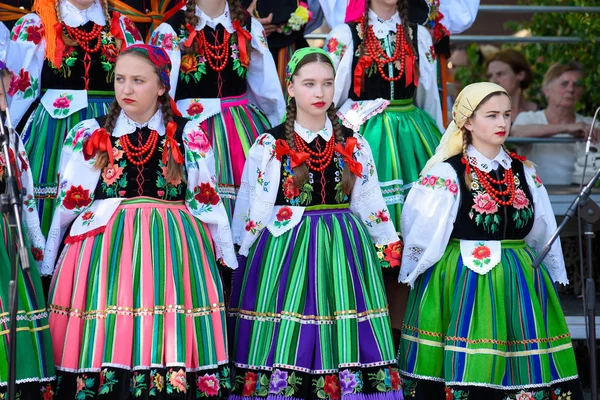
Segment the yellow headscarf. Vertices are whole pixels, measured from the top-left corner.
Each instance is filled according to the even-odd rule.
[[[493,93],[503,93],[510,97],[504,88],[496,84],[488,82],[481,82],[468,85],[460,92],[455,101],[452,111],[453,119],[443,135],[441,141],[432,157],[426,164],[420,174],[424,174],[436,164],[443,162],[451,157],[461,153],[463,144],[463,128],[468,119],[473,115],[474,110],[478,107],[482,100]]]

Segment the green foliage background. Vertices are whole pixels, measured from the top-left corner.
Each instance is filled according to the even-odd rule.
[[[550,65],[555,62],[577,61],[583,65],[585,73],[583,83],[586,90],[577,110],[582,114],[591,116],[600,103],[600,13],[538,13],[534,14],[530,21],[516,21],[507,23],[507,28],[515,32],[522,29],[530,29],[532,36],[568,36],[579,37],[584,40],[576,44],[549,43],[525,44],[506,44],[502,48],[515,47],[523,53],[532,67],[534,74],[534,81],[528,92],[528,97],[543,108],[547,105],[541,89],[544,74]],[[471,63],[470,67],[459,67],[455,77],[462,82],[472,82],[485,79],[484,65],[486,61],[481,59],[477,44],[471,44],[466,50]],[[520,2],[527,5],[600,6],[600,0],[528,0]]]

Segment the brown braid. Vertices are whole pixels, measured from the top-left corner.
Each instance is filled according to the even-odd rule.
[[[115,99],[111,105],[110,111],[107,115],[102,127],[109,133],[113,131],[121,111],[121,107]],[[94,166],[97,169],[101,170],[108,166],[109,160],[108,154],[105,150],[104,152],[99,151],[96,156],[96,160]]]
[[[327,112],[329,118],[332,124],[334,136],[335,136],[336,143],[340,143],[343,147],[345,144],[345,140],[336,110],[332,103]],[[348,163],[344,163],[344,167],[342,175],[342,188],[345,193],[349,195],[355,184],[356,176],[350,171],[350,167]]]
[[[284,127],[285,131],[285,138],[291,150],[297,150],[294,139],[295,130],[294,125],[296,118],[297,109],[296,105],[295,98],[291,97],[286,108],[286,118]],[[299,166],[293,168],[294,178],[294,183],[297,188],[301,187],[309,180],[309,170],[307,165],[304,163]]]
[[[167,182],[178,181],[184,182],[185,180],[183,172],[183,166],[176,163],[173,157],[171,149],[168,149],[169,153],[166,167],[167,171],[165,178]],[[170,100],[171,99],[169,94],[166,90],[163,95],[159,97],[160,107],[163,117],[164,122],[166,127],[169,122],[172,121],[174,116]]]
[[[366,42],[368,27],[370,4],[370,0],[366,0],[365,4],[365,8],[363,16],[362,25],[362,40],[359,49],[359,54],[361,57],[369,54],[366,46]]]
[[[74,47],[79,46],[79,45],[76,40],[75,40],[66,34],[66,33],[63,28],[62,34],[62,38],[63,42],[66,46]],[[60,1],[56,0],[55,5],[56,16],[59,23],[62,23],[62,18],[60,10]],[[54,27],[45,27],[45,29],[54,29]]]
[[[407,42],[416,58],[417,54],[416,49],[414,48],[412,36],[417,33],[413,31],[411,36],[412,29],[409,24],[408,11],[408,0],[397,0],[397,9],[399,13],[401,20],[404,33]]]
[[[463,157],[468,163],[469,159],[467,153],[467,148],[471,141],[471,135],[469,131],[463,127],[461,129],[463,133],[462,158]],[[471,186],[472,180],[471,174],[466,171],[465,172],[464,177],[467,188],[468,189],[470,190]]]
[[[104,15],[106,22],[105,29],[109,31],[110,32],[112,19],[109,11],[108,0],[103,0],[102,2],[102,6]],[[121,49],[122,41],[123,40],[115,37],[115,45],[117,49]]]
[[[185,17],[185,21],[186,27],[188,23],[191,27],[196,27],[200,21],[198,17],[195,12],[196,4],[196,0],[187,0],[186,4]],[[195,40],[190,47],[186,47],[182,42],[181,46],[183,49],[185,54],[188,55],[197,54],[199,51],[199,45]]]
[[[231,17],[232,22],[238,21],[243,28],[247,21],[250,16],[245,10],[242,6],[240,0],[227,0],[229,6]],[[246,53],[250,59],[251,57],[252,50],[250,41],[246,41]]]

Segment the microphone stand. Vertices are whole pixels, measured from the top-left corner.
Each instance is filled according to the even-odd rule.
[[[0,140],[6,163],[6,172],[7,192],[0,196],[0,204],[1,212],[8,215],[9,230],[16,233],[16,249],[11,267],[11,276],[9,284],[9,335],[8,386],[7,391],[9,400],[14,400],[16,395],[16,388],[17,314],[18,308],[17,281],[19,262],[25,272],[29,271],[29,259],[24,237],[21,214],[22,203],[21,194],[19,190],[18,179],[16,172],[18,168],[17,163],[17,151],[16,140],[13,141],[14,166],[11,160],[10,152],[12,125],[8,108],[6,106],[6,118],[8,129],[4,129],[4,122],[0,118]],[[4,82],[0,78],[0,86],[7,100]],[[10,254],[10,247],[7,252]]]

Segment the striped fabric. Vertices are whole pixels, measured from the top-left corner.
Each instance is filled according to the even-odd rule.
[[[502,241],[502,262],[485,275],[478,274],[462,265],[459,240],[452,240],[440,261],[418,278],[410,294],[400,348],[399,364],[410,398],[424,399],[434,395],[443,396],[445,391],[455,397],[468,399],[483,395],[489,398],[513,399],[517,398],[550,399],[551,395],[570,392],[573,400],[581,397],[574,354],[569,333],[552,280],[544,266],[534,269],[531,264],[536,254],[522,241]],[[533,397],[517,397],[522,391],[534,393]]]
[[[286,70],[289,62],[297,47],[295,42],[291,44],[278,49],[277,52],[276,64],[277,68],[278,78],[281,84],[283,93],[287,96],[286,84],[285,83],[287,73]]]
[[[16,363],[17,392],[21,394],[22,399],[51,398],[54,392],[55,380],[55,373],[47,311],[45,307],[44,294],[39,274],[33,257],[29,255],[31,269],[28,274],[19,268],[17,281],[18,301],[17,324],[17,356]],[[14,259],[15,252],[6,249],[13,249],[16,241],[12,235],[8,225],[6,215],[1,215],[0,220],[0,273],[0,398],[4,399],[7,390],[8,370],[9,344],[8,336],[10,327],[9,306],[9,283],[11,276],[11,266]]]
[[[246,263],[242,262],[235,272],[229,318],[235,381],[231,399],[240,399],[245,396],[276,398],[285,397],[308,399],[339,399],[340,395],[358,399],[374,396],[383,399],[401,399],[400,379],[396,367],[391,330],[381,271],[375,249],[364,227],[346,208],[314,210],[308,208],[298,226],[275,238],[266,229],[252,249]]]
[[[239,188],[246,156],[251,146],[258,135],[270,128],[269,122],[264,114],[256,107],[247,101],[245,96],[222,99],[222,113],[211,117],[202,122],[201,126],[211,139],[216,161],[216,175],[219,185],[219,192],[229,216],[232,217],[236,194]]]
[[[401,213],[405,198],[413,183],[417,181],[420,172],[434,152],[440,140],[441,136],[434,120],[424,111],[414,105],[412,99],[394,100],[383,112],[369,118],[361,127],[360,132],[372,148],[381,189],[388,205],[391,218],[398,230],[401,225]]]
[[[225,324],[225,310],[221,283],[208,228],[189,213],[182,202],[170,202],[137,197],[122,203],[103,232],[66,245],[56,271],[50,294],[50,324],[58,373],[63,378],[58,391],[61,398],[73,398],[81,389],[81,380],[92,397],[119,398],[120,394],[129,392],[131,385],[138,387],[140,396],[164,396],[175,393],[182,398],[191,393],[214,398],[229,388],[229,374]]]
[[[73,114],[63,119],[54,119],[40,103],[25,125],[22,137],[30,162],[31,171],[33,176],[35,196],[38,200],[38,209],[40,216],[40,221],[43,234],[47,236],[51,223],[57,189],[57,176],[60,164],[60,156],[64,139],[71,128],[82,121],[107,114],[114,97],[90,97],[88,107]]]

